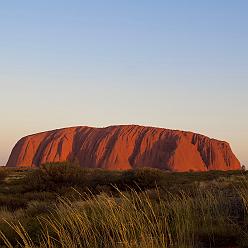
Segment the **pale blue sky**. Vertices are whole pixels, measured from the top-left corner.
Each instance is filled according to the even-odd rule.
[[[244,0],[177,1],[115,0],[81,1],[77,0],[65,1],[59,0],[47,1],[15,0],[0,2],[0,113],[1,117],[0,136],[0,164],[5,164],[11,149],[18,139],[27,134],[61,127],[78,125],[101,126],[117,124],[139,124],[194,131],[216,138],[228,141],[241,162],[248,165],[248,48],[248,1]]]

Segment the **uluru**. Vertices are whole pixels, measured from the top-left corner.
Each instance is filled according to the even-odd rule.
[[[123,170],[144,167],[150,167],[173,171],[197,171],[220,170],[237,170],[241,168],[240,162],[235,156],[227,142],[209,138],[205,136],[191,132],[152,127],[148,127],[135,125],[119,125],[102,128],[98,128],[83,126],[59,129],[40,133],[27,136],[19,140],[13,149],[7,163],[7,167],[18,167],[22,166],[31,167],[38,167],[42,164],[50,162],[78,161],[81,167],[99,168],[103,168],[111,170]]]

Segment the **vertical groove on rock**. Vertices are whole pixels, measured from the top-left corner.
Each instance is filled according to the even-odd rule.
[[[49,132],[47,136],[44,140],[45,141],[42,141],[38,147],[38,148],[35,155],[34,154],[33,163],[35,166],[39,166],[41,163],[42,158],[44,150],[45,150],[47,145],[51,142],[56,134],[56,132]]]
[[[137,129],[134,135],[136,134],[137,136],[133,152],[129,159],[129,162],[132,167],[135,167],[135,160],[137,156],[140,151],[140,146],[144,137],[146,133],[145,131],[148,130],[144,127],[142,127],[142,129],[140,131],[138,135],[137,135],[138,131]]]

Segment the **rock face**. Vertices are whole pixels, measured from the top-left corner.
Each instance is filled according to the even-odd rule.
[[[80,127],[65,128],[36,134],[22,138],[15,146],[12,151],[7,164],[8,167],[27,166],[37,167],[46,162],[78,161],[82,167],[103,168],[114,170],[122,170],[141,167],[150,167],[164,169],[174,171],[184,171],[231,170],[241,169],[240,163],[233,153],[227,142],[215,140],[202,135],[189,132],[131,125],[122,125],[120,126],[112,126],[104,128]]]

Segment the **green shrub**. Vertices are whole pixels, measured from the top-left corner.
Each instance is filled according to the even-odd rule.
[[[4,167],[0,167],[0,183],[4,181],[5,178],[9,175],[10,171],[8,168]]]
[[[0,206],[2,207],[6,207],[8,209],[13,211],[20,208],[25,208],[27,205],[27,201],[20,195],[8,196],[10,195],[0,195]]]
[[[39,169],[33,171],[27,175],[24,179],[25,190],[29,190],[34,191],[34,190],[43,191],[55,191],[63,185],[63,187],[66,187],[74,185],[83,185],[87,179],[87,169],[83,169],[71,163],[66,162],[64,163],[51,163],[42,165]]]
[[[162,171],[158,169],[146,168],[139,168],[132,170],[124,171],[121,176],[121,179],[119,183],[117,183],[119,188],[125,188],[125,186],[142,190],[157,187],[155,186],[161,185],[163,180],[166,180],[166,176],[165,178],[167,172]]]

